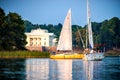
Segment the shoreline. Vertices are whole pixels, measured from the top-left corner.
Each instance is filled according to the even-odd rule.
[[[0,51],[0,58],[50,58],[50,53],[49,52],[45,52],[33,51]],[[104,56],[105,54],[105,57],[119,57],[120,55],[120,50],[110,50],[106,52],[105,52]]]
[[[107,50],[109,51],[105,52],[105,56],[120,56],[120,49],[113,48],[112,50]]]
[[[49,58],[50,53],[46,52],[30,51],[0,51],[0,58]]]
[[[37,56],[39,57],[29,56],[10,56],[12,57],[8,56],[5,56],[1,57],[0,55],[0,59],[4,59],[13,58],[13,59],[20,58],[51,58],[49,57],[45,57]],[[118,56],[111,55],[108,55],[104,57],[119,57],[120,55]]]
[[[49,57],[37,56],[38,57],[32,56],[3,56],[1,57],[0,55],[0,59],[7,58],[5,59],[10,58],[49,58]]]

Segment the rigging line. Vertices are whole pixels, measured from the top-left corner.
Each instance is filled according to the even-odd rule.
[[[86,49],[88,45],[88,35],[87,37],[88,33],[87,28],[88,28],[88,24],[87,23],[86,30]]]
[[[84,50],[85,48],[85,47],[81,34],[79,28],[78,30],[78,26],[77,25],[77,29],[81,40],[83,45]]]

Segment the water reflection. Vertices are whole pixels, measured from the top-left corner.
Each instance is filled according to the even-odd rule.
[[[50,67],[49,65],[50,68],[49,70],[50,74],[49,72],[50,80],[72,80],[72,60],[50,60]]]
[[[0,59],[0,80],[120,80],[120,75],[119,77],[120,71],[120,57],[108,57],[101,61],[83,61],[79,59],[57,60],[47,58],[45,59],[39,58],[21,59]]]
[[[26,75],[27,73],[26,79],[29,80],[48,80],[49,76],[48,78],[49,72],[49,59],[27,59],[26,62]]]
[[[93,74],[94,76],[93,71],[93,61],[83,61],[83,80],[93,80]]]

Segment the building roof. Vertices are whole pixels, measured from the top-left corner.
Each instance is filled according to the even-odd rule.
[[[48,33],[48,30],[44,29],[42,29],[38,28],[38,29],[33,30],[32,29],[30,33],[24,33],[27,35],[44,35],[51,36],[55,36],[54,33]]]

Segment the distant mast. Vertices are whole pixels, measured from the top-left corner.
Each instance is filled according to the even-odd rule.
[[[61,31],[58,44],[57,49],[57,50],[64,51],[72,51],[72,35],[71,22],[71,9],[69,9],[69,10],[66,17]]]
[[[92,49],[94,48],[93,40],[92,31],[90,18],[90,9],[89,0],[87,0],[87,20],[88,32],[89,44],[89,48]],[[86,47],[87,47],[87,46],[86,45]]]

